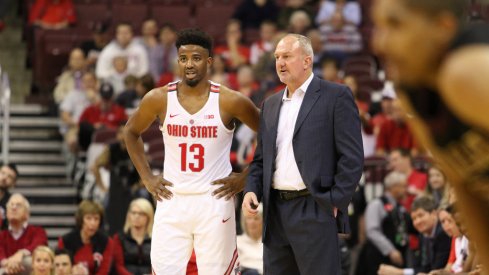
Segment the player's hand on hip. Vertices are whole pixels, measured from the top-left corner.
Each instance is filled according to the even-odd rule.
[[[240,173],[236,173],[232,172],[228,177],[221,179],[212,182],[213,185],[223,185],[216,190],[211,194],[219,199],[223,197],[228,200],[232,197],[237,193],[243,191],[245,184],[245,176]]]
[[[258,212],[258,207],[259,203],[256,194],[252,192],[247,192],[249,193],[246,193],[243,200],[242,207],[243,213],[245,217],[255,216]]]
[[[172,195],[171,191],[167,190],[167,186],[172,186],[174,185],[170,182],[164,179],[162,175],[157,175],[153,176],[147,180],[143,181],[143,183],[148,191],[156,200],[161,201],[163,200],[161,199],[167,199],[167,200],[171,199]]]

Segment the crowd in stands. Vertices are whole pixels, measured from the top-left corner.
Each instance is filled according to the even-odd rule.
[[[450,181],[436,165],[418,170],[413,166],[415,158],[428,159],[428,155],[414,141],[392,83],[385,79],[375,58],[369,54],[362,27],[367,20],[359,2],[350,0],[286,0],[279,3],[273,0],[243,0],[236,4],[235,12],[215,40],[210,79],[245,94],[259,107],[266,97],[284,88],[276,76],[274,46],[287,31],[307,35],[311,40],[314,51],[314,73],[327,80],[345,84],[352,90],[361,116],[365,158],[383,159],[381,182],[385,191],[379,196],[366,196],[365,185],[360,186],[351,206],[352,235],[341,244],[344,274],[356,269],[356,274],[478,274],[482,268],[477,258],[477,245],[470,242],[470,234],[457,210],[456,199],[449,186]],[[175,46],[177,28],[171,23],[159,24],[155,17],[142,22],[140,31],[129,23],[121,22],[114,27],[100,21],[93,26],[91,38],[72,49],[65,69],[59,76],[52,94],[62,122],[60,132],[64,139],[67,155],[73,160],[69,168],[79,189],[80,203],[75,215],[76,227],[64,236],[60,236],[57,247],[48,248],[45,229],[29,224],[30,203],[22,194],[9,194],[18,176],[16,166],[11,164],[0,168],[0,274],[13,274],[30,270],[34,274],[119,274],[151,274],[150,255],[154,202],[139,181],[137,173],[128,156],[121,133],[123,125],[143,96],[152,89],[180,79],[176,64],[177,54]],[[260,215],[253,218],[242,218],[237,230],[242,233],[237,241],[243,275],[263,274],[261,233],[262,219]],[[44,29],[68,29],[77,21],[76,10],[71,0],[35,0],[28,18],[29,24]],[[231,157],[235,170],[245,167],[253,154],[254,132],[238,125]],[[153,169],[161,171],[164,152],[159,125],[152,125],[143,139]],[[197,274],[194,253],[190,260],[187,274]],[[350,262],[350,250],[359,250],[358,261]]]

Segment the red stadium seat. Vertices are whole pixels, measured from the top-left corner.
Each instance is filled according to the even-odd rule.
[[[126,22],[131,23],[133,27],[135,32],[139,31],[144,20],[148,19],[148,5],[144,3],[132,3],[128,4],[114,3],[112,5],[111,19],[112,17],[112,25],[115,26],[120,23]]]
[[[160,26],[165,23],[170,23],[176,27],[177,29],[186,28],[194,26],[193,19],[191,15],[191,10],[189,6],[181,5],[170,6],[162,4],[154,5],[151,6],[150,11],[150,17],[156,20]]]
[[[101,22],[107,21],[109,17],[110,13],[109,6],[105,3],[91,3],[89,4],[75,4],[75,8],[77,17],[77,21],[76,26],[79,28],[83,28],[89,30],[93,28],[96,23]]]

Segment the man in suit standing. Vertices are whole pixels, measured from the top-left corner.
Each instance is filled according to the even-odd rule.
[[[254,207],[262,200],[264,207],[264,228],[263,232],[264,252],[264,273],[272,275],[321,274],[336,275],[340,274],[340,252],[338,248],[338,233],[349,233],[347,209],[361,175],[363,166],[363,153],[359,114],[350,90],[345,86],[321,80],[312,73],[313,53],[309,38],[299,35],[290,33],[278,43],[275,52],[277,74],[282,82],[287,85],[285,90],[272,96],[263,104],[258,135],[258,144],[247,181],[243,206],[246,215],[256,215],[257,211]]]

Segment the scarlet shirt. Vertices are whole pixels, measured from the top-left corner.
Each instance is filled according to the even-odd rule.
[[[113,242],[111,238],[108,238],[106,246],[102,256],[101,262],[99,267],[97,273],[95,273],[95,259],[96,255],[94,255],[91,243],[83,245],[81,248],[76,251],[73,257],[73,261],[74,265],[81,263],[85,263],[88,265],[88,269],[90,274],[101,275],[105,275],[109,274],[112,262],[113,254]],[[66,247],[64,247],[63,239],[59,237],[58,244],[58,248],[62,249]]]
[[[29,23],[32,24],[36,21],[39,20],[45,23],[52,24],[56,24],[66,22],[72,24],[76,22],[76,16],[74,10],[73,4],[71,0],[61,0],[57,3],[53,3],[53,0],[37,0],[34,4],[30,12],[29,17]]]
[[[231,54],[229,49],[227,45],[223,45],[216,47],[214,50],[214,54],[217,55],[221,55],[225,61],[226,65],[227,68],[232,69],[237,69],[232,66],[231,58]],[[250,50],[248,47],[241,45],[238,46],[238,51],[240,55],[246,59],[245,63],[249,64],[250,62]]]
[[[401,148],[409,150],[415,148],[415,142],[412,134],[407,124],[399,124],[393,120],[387,119],[382,125],[380,129],[379,134],[377,138],[376,149],[382,149],[388,152],[397,148]]]
[[[87,122],[93,125],[100,123],[109,128],[117,128],[121,122],[125,121],[127,118],[124,108],[114,103],[112,103],[107,111],[102,111],[100,104],[91,105],[84,110],[80,118],[80,122]]]
[[[45,231],[43,228],[31,225],[28,225],[19,239],[17,240],[14,239],[11,233],[8,229],[0,231],[0,261],[7,258],[11,256],[21,249],[26,249],[31,252],[38,246],[43,245],[47,245],[47,236]]]
[[[407,179],[407,183],[408,187],[413,187],[420,191],[421,191],[425,190],[427,183],[427,175],[424,173],[414,170],[413,170]],[[409,194],[406,198],[403,203],[403,205],[409,213],[411,210],[411,206],[416,196],[416,195]]]

